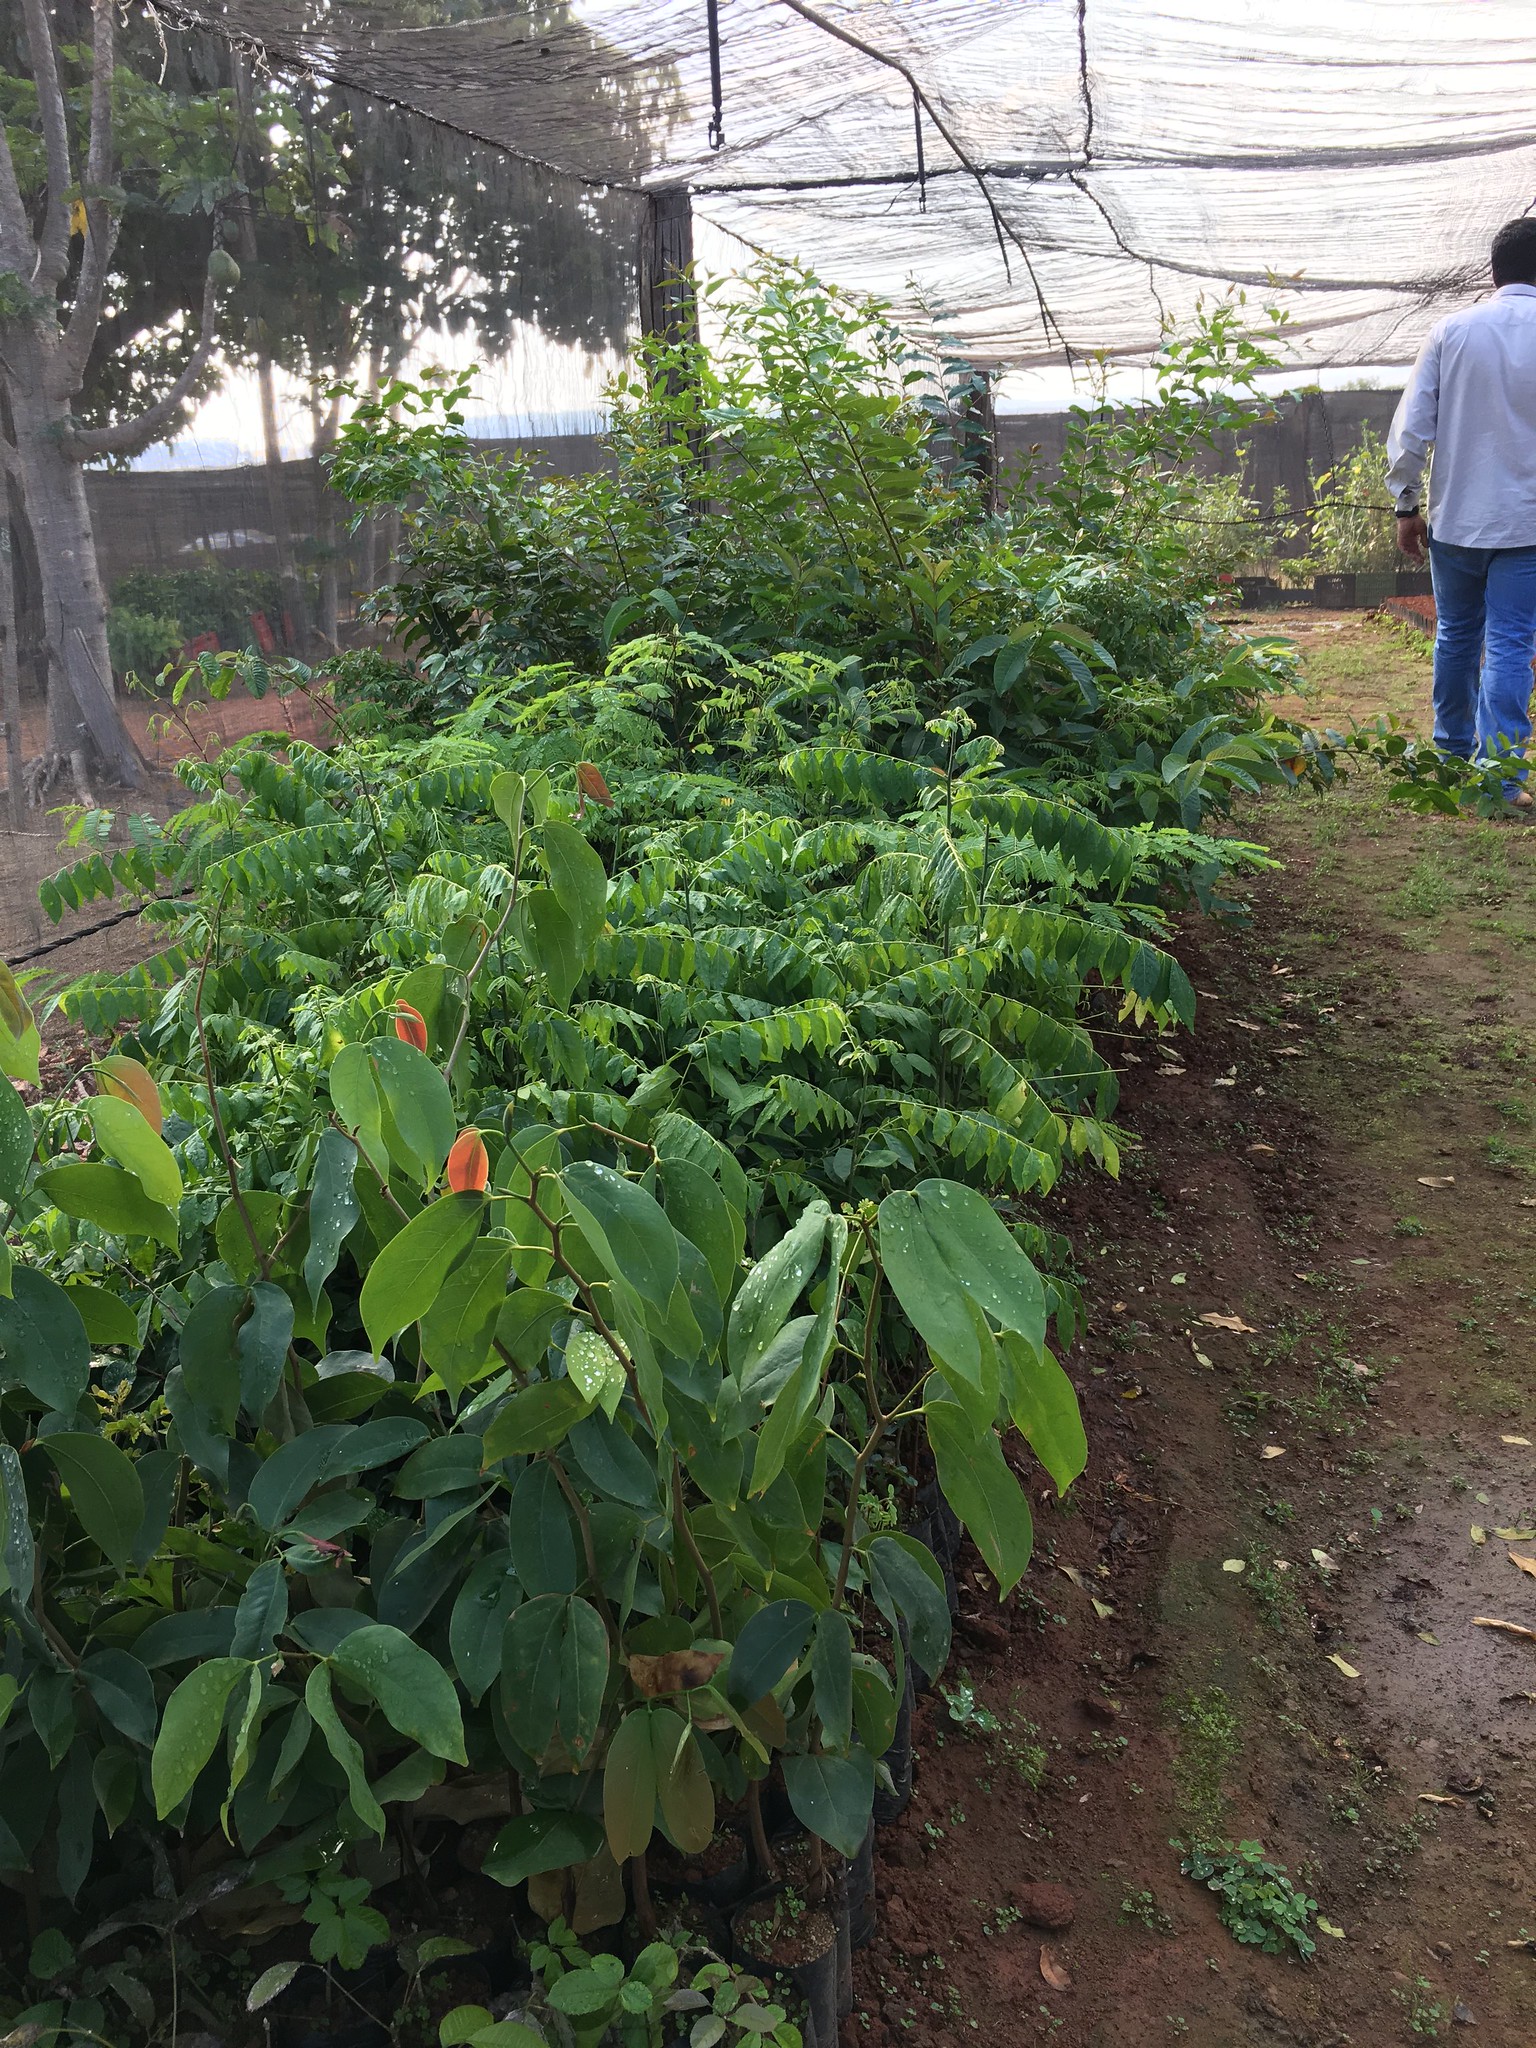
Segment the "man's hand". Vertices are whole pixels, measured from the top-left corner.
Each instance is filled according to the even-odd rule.
[[[1425,545],[1428,537],[1426,523],[1421,513],[1397,515],[1397,544],[1400,551],[1413,561],[1422,563],[1425,558]]]

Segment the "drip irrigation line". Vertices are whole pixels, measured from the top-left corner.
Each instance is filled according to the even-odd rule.
[[[10,965],[26,965],[142,915],[148,904],[185,900],[183,896],[173,894],[147,898],[79,930],[60,936],[26,952],[9,956]]]

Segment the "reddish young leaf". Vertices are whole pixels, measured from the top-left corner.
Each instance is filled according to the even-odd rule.
[[[408,1003],[397,1001],[395,1008],[394,1025],[396,1037],[425,1054],[428,1050],[428,1032],[425,1019],[421,1012]]]
[[[460,1132],[449,1151],[446,1166],[447,1183],[452,1193],[482,1192],[488,1183],[489,1169],[486,1147],[478,1130],[471,1128]]]
[[[138,1061],[126,1055],[116,1054],[104,1057],[96,1066],[101,1093],[131,1103],[158,1135],[163,1130],[163,1109],[157,1086],[147,1069]]]
[[[583,798],[606,808],[614,808],[614,801],[603,776],[595,764],[583,761],[576,765],[575,773],[578,786]]]

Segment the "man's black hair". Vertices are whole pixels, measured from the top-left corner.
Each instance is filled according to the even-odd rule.
[[[1492,244],[1491,268],[1495,286],[1536,283],[1536,217],[1522,217],[1508,222],[1497,231]]]

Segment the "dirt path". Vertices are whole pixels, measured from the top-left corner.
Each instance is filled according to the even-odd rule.
[[[1203,997],[1199,1034],[1170,1059],[1127,1041],[1123,1116],[1136,1140],[1120,1186],[1077,1184],[1062,1205],[1092,1308],[1092,1330],[1069,1360],[1085,1396],[1093,1463],[1066,1510],[1037,1490],[1037,1560],[1004,1631],[979,1587],[966,1587],[958,1656],[994,1729],[932,1695],[921,1708],[919,1798],[883,1850],[883,1936],[864,1964],[853,2042],[1053,2039],[1076,2048],[1398,2043],[1458,2033],[1500,2048],[1535,2043],[1536,1641],[1473,1625],[1477,1615],[1536,1629],[1536,1584],[1508,1555],[1536,1556],[1531,1244],[1536,1221],[1535,831],[1406,817],[1360,782],[1340,797],[1270,806],[1241,824],[1287,862],[1253,889],[1254,923],[1243,933],[1190,925],[1180,950]],[[1236,1944],[1169,1842],[1194,1833],[1260,1840],[1335,1926],[1311,1964]],[[1402,635],[1331,621],[1313,640],[1318,719],[1382,705],[1417,714],[1426,689],[1425,655]]]

